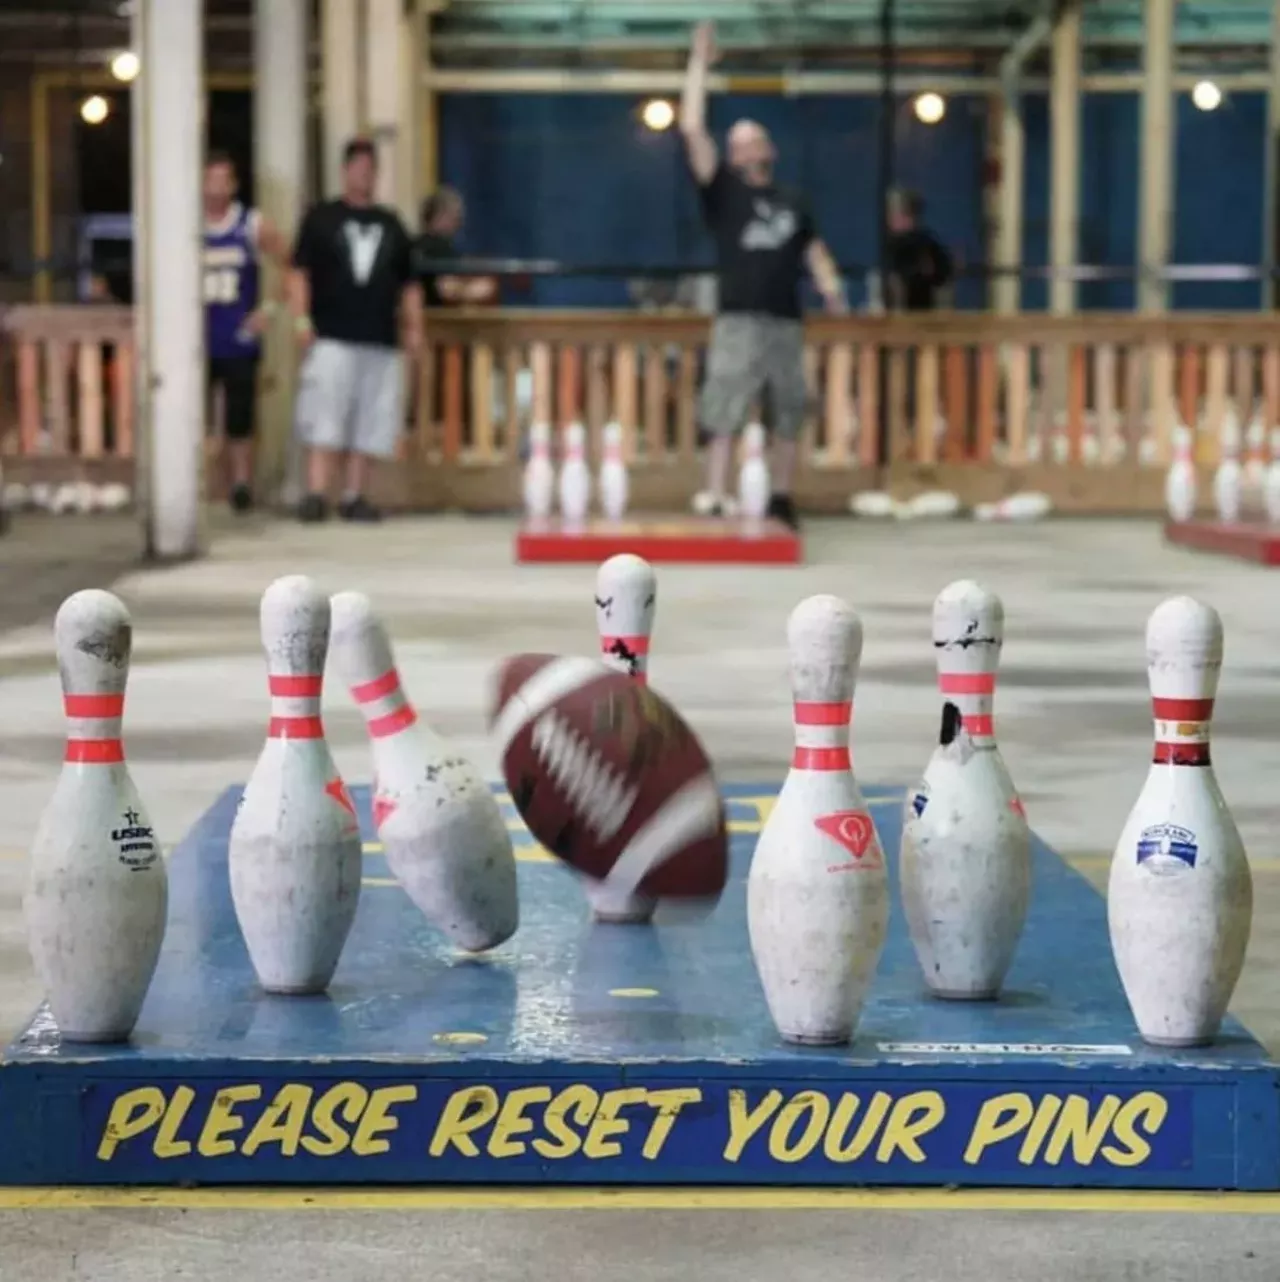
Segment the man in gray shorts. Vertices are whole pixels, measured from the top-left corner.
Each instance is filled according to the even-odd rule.
[[[774,149],[768,134],[758,123],[741,119],[727,135],[727,163],[722,161],[706,124],[706,76],[716,57],[713,27],[706,22],[696,29],[682,102],[681,125],[690,167],[698,184],[706,222],[716,241],[719,270],[719,313],[714,325],[700,408],[702,427],[711,434],[705,488],[695,496],[694,511],[704,515],[732,514],[728,482],[734,436],[743,427],[752,403],[767,387],[773,412],[772,495],[769,514],[795,528],[798,520],[790,494],[796,459],[797,438],[807,410],[799,284],[807,267],[831,312],[845,310],[844,290],[831,255],[817,234],[814,220],[802,196],[773,182]]]
[[[377,173],[377,152],[369,140],[355,139],[344,152],[342,196],[316,205],[305,216],[297,239],[290,276],[290,301],[304,354],[295,413],[299,437],[307,447],[307,493],[300,504],[299,518],[307,523],[326,519],[334,465],[339,455],[345,455],[341,514],[346,520],[370,522],[382,516],[365,495],[370,459],[393,459],[404,424],[404,366],[400,342],[413,354],[422,346],[423,294],[414,276],[411,238],[395,212],[374,202]]]

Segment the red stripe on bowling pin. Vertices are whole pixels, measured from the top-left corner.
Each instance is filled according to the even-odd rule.
[[[64,694],[64,712],[70,724],[64,754],[64,762],[84,764],[118,764],[124,761],[121,727],[124,703],[124,693],[110,694]]]
[[[414,725],[417,720],[417,714],[404,695],[397,669],[393,667],[378,677],[351,687],[352,696],[360,706],[366,720],[366,727],[370,737],[376,739],[390,737]],[[386,710],[375,710],[371,705],[384,702]]]
[[[940,672],[938,678],[939,692],[948,700],[956,704],[961,713],[963,728],[974,739],[994,739],[994,718],[992,708],[997,674],[989,672]]]
[[[316,740],[325,737],[320,712],[320,700],[323,682],[323,674],[282,675],[269,673],[268,683],[271,700],[271,713],[268,730],[268,738],[292,740]]]
[[[793,718],[797,739],[792,760],[792,768],[822,772],[851,770],[851,754],[848,744],[853,701],[818,702],[814,701],[794,701]]]
[[[1152,758],[1154,763],[1188,766],[1206,766],[1211,764],[1210,734],[1214,703],[1213,698],[1173,698],[1156,696],[1152,700],[1153,717],[1155,724],[1155,739]]]

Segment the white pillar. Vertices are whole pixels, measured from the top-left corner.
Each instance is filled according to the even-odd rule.
[[[264,215],[291,241],[301,218],[306,195],[308,84],[308,0],[255,0],[254,27],[254,77],[255,167],[257,203]],[[260,427],[257,460],[258,485],[263,492],[271,492],[284,481],[291,434],[294,355],[293,331],[285,315],[279,314],[267,338],[267,369],[273,374],[260,398]],[[265,275],[262,285],[270,297],[278,296],[280,283],[272,270]]]
[[[1147,278],[1146,272],[1165,269],[1169,261],[1173,231],[1174,169],[1174,67],[1175,59],[1174,36],[1176,0],[1145,0],[1144,55],[1139,162],[1140,180],[1139,211],[1139,262],[1144,274],[1138,285],[1139,310],[1146,312],[1162,312],[1168,309],[1169,287],[1165,280]]]
[[[1064,9],[1055,26],[1051,39],[1050,159],[1051,163],[1050,198],[1050,258],[1052,267],[1059,273],[1077,266],[1079,242],[1079,202],[1081,99],[1081,10],[1078,4]],[[1072,313],[1076,306],[1076,281],[1056,274],[1050,283],[1050,310],[1056,314]]]
[[[135,245],[135,334],[138,357],[138,485],[147,554],[159,558],[188,558],[199,554],[202,538],[205,383],[204,322],[201,283],[202,238],[201,187],[204,111],[202,36],[202,0],[134,0],[133,37],[142,68],[132,90]]]
[[[1280,0],[1273,0],[1270,50],[1268,100],[1268,126],[1265,143],[1264,168],[1265,179],[1264,220],[1261,257],[1263,262],[1274,266],[1277,256],[1277,221],[1280,217],[1280,198],[1277,193],[1280,182],[1280,46]],[[1280,287],[1274,279],[1264,282],[1261,301],[1264,308],[1275,308],[1280,301]]]
[[[996,262],[1006,273],[997,278],[995,290],[996,311],[1001,314],[1014,314],[1020,310],[1022,281],[1017,272],[1022,263],[1025,156],[1025,132],[1022,114],[1021,94],[1016,83],[1007,83],[1002,92],[1000,115],[1000,181],[998,195]]]
[[[363,125],[360,108],[361,67],[360,62],[361,35],[360,8],[358,0],[321,0],[322,128],[323,162],[321,167],[325,196],[335,196],[340,188],[341,152],[345,144],[360,131]]]

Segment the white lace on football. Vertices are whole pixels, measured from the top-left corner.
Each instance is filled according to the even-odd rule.
[[[627,785],[591,748],[564,719],[553,713],[546,713],[535,723],[532,740],[534,750],[552,778],[564,793],[566,798],[594,833],[598,841],[608,841],[619,831],[634,805],[638,790]]]

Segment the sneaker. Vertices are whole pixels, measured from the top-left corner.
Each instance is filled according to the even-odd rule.
[[[376,523],[382,521],[382,514],[379,509],[362,496],[357,496],[352,499],[343,501],[339,506],[339,512],[343,520],[358,523]]]
[[[319,494],[307,494],[300,503],[298,509],[298,520],[304,523],[317,523],[325,521],[328,516],[328,505],[323,495]]]
[[[794,531],[798,531],[799,527],[798,516],[793,502],[790,496],[785,494],[773,494],[770,499],[767,516],[784,524]]]
[[[250,488],[243,484],[237,484],[232,489],[229,496],[229,503],[232,510],[237,513],[245,513],[251,511],[253,507],[253,498]]]
[[[733,499],[722,495],[717,495],[710,491],[699,491],[693,499],[693,511],[697,516],[718,518],[733,517],[736,513],[736,504]]]

